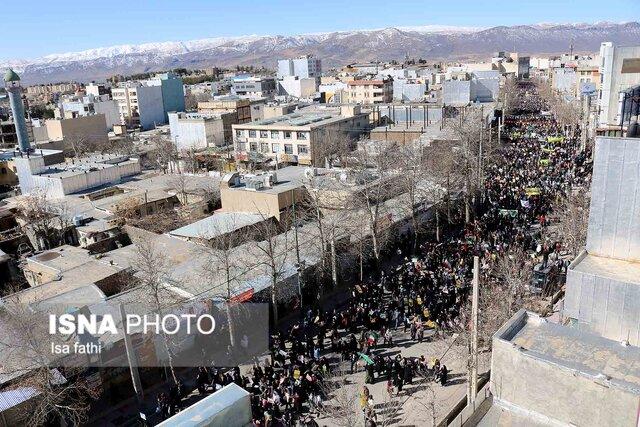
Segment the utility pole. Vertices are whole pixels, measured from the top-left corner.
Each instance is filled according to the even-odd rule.
[[[479,257],[474,255],[473,278],[472,305],[471,328],[471,337],[468,366],[468,380],[467,403],[469,407],[475,403],[478,385],[478,312],[479,290]]]
[[[131,339],[127,331],[127,319],[123,303],[120,303],[120,311],[122,322],[125,347],[128,363],[129,364],[132,382],[137,401],[140,405],[144,398],[144,394],[138,370],[138,363]]]
[[[294,232],[295,244],[297,265],[298,275],[298,291],[300,303],[300,310],[302,314],[303,306],[302,283],[301,285],[303,271],[303,267],[301,263],[299,247],[298,234],[298,227],[296,211],[296,200],[295,189],[291,189],[292,203],[292,209]]]

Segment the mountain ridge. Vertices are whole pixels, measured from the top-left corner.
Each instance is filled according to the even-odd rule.
[[[310,53],[322,58],[325,68],[360,61],[403,59],[405,55],[430,61],[437,60],[484,56],[498,50],[515,51],[531,54],[556,54],[568,51],[570,43],[576,52],[596,52],[601,42],[610,41],[619,44],[637,43],[640,38],[640,22],[617,23],[600,22],[595,24],[583,23],[555,24],[551,23],[483,28],[475,27],[453,27],[440,25],[404,27],[400,26],[380,29],[342,31],[285,36],[281,35],[250,35],[234,37],[219,37],[190,40],[109,46],[74,52],[51,54],[31,60],[14,60],[0,61],[0,68],[13,67],[26,83],[44,83],[69,80],[86,81],[103,79],[114,74],[128,74],[162,70],[179,67],[200,68],[215,66],[260,65],[275,68],[275,59]]]

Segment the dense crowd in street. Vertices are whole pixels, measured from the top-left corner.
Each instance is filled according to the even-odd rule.
[[[309,413],[321,415],[326,401],[331,398],[327,383],[338,375],[364,369],[365,382],[359,399],[366,426],[377,426],[377,417],[367,384],[384,381],[390,395],[399,395],[407,385],[419,381],[434,381],[446,387],[448,380],[448,368],[437,359],[438,355],[424,355],[417,358],[382,356],[378,349],[392,346],[400,333],[408,333],[411,341],[434,339],[460,326],[460,311],[466,308],[474,254],[479,256],[483,272],[488,275],[498,258],[516,245],[528,253],[532,260],[544,264],[555,262],[561,270],[567,266],[560,255],[561,243],[552,241],[535,231],[547,225],[555,203],[575,186],[587,185],[590,171],[576,133],[557,124],[551,115],[541,115],[542,104],[538,97],[522,89],[520,113],[506,118],[504,129],[507,141],[501,148],[496,160],[487,164],[475,219],[465,226],[446,234],[440,242],[428,241],[420,244],[416,254],[398,252],[403,262],[383,272],[374,280],[355,286],[350,299],[343,308],[327,311],[316,308],[308,310],[301,319],[284,332],[273,335],[270,357],[243,375],[238,368],[225,372],[203,368],[198,372],[197,383],[202,394],[233,382],[251,392],[254,426],[316,425]],[[167,403],[167,416],[173,404]]]

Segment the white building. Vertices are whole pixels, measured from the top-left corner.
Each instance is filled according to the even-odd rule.
[[[318,79],[322,72],[321,60],[310,55],[306,55],[296,58],[278,60],[278,65],[277,78],[282,79],[286,77],[298,77],[302,79],[313,78]]]
[[[113,100],[110,99],[109,95],[105,94],[97,96],[92,94],[88,94],[80,99],[65,101],[61,102],[61,118],[70,118],[78,116],[87,116],[97,114],[104,114],[108,130],[112,130],[114,125],[121,124],[121,119],[118,108],[118,104]]]
[[[394,78],[393,83],[393,99],[398,101],[413,102],[420,102],[424,100],[428,87],[427,83],[423,81],[415,79],[399,78]]]
[[[317,78],[301,78],[297,76],[286,76],[278,80],[278,95],[296,98],[312,98],[316,92],[317,84]]]
[[[153,129],[157,124],[161,124],[165,122],[162,98],[162,90],[161,86],[147,86],[139,82],[125,82],[121,87],[111,89],[113,100],[117,103],[122,125],[123,123],[131,127],[139,126],[144,130]]]
[[[246,76],[233,78],[231,89],[231,95],[245,96],[249,98],[271,98],[276,95],[277,87],[276,80],[272,77]]]
[[[601,43],[600,54],[600,66],[601,84],[599,96],[599,126],[618,126],[620,122],[621,100],[620,92],[622,92],[629,88],[640,84],[640,46],[627,47],[615,46],[611,42]]]
[[[14,158],[14,162],[19,181],[22,194],[28,194],[36,190],[44,191],[48,198],[61,198],[66,195],[109,184],[119,183],[124,177],[139,174],[141,170],[139,160],[127,156],[111,155],[95,155],[62,163],[48,164],[47,157],[58,154],[58,150],[41,150],[29,155],[24,155]]]
[[[221,146],[225,144],[224,131],[224,123],[220,114],[185,113],[181,112],[179,113],[173,112],[169,114],[169,121],[171,136],[178,150],[201,149],[216,146]]]

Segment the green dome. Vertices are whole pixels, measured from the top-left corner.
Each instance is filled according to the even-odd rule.
[[[16,73],[11,69],[7,69],[7,70],[4,76],[4,81],[7,82],[19,81],[21,79],[20,78],[17,73]]]

